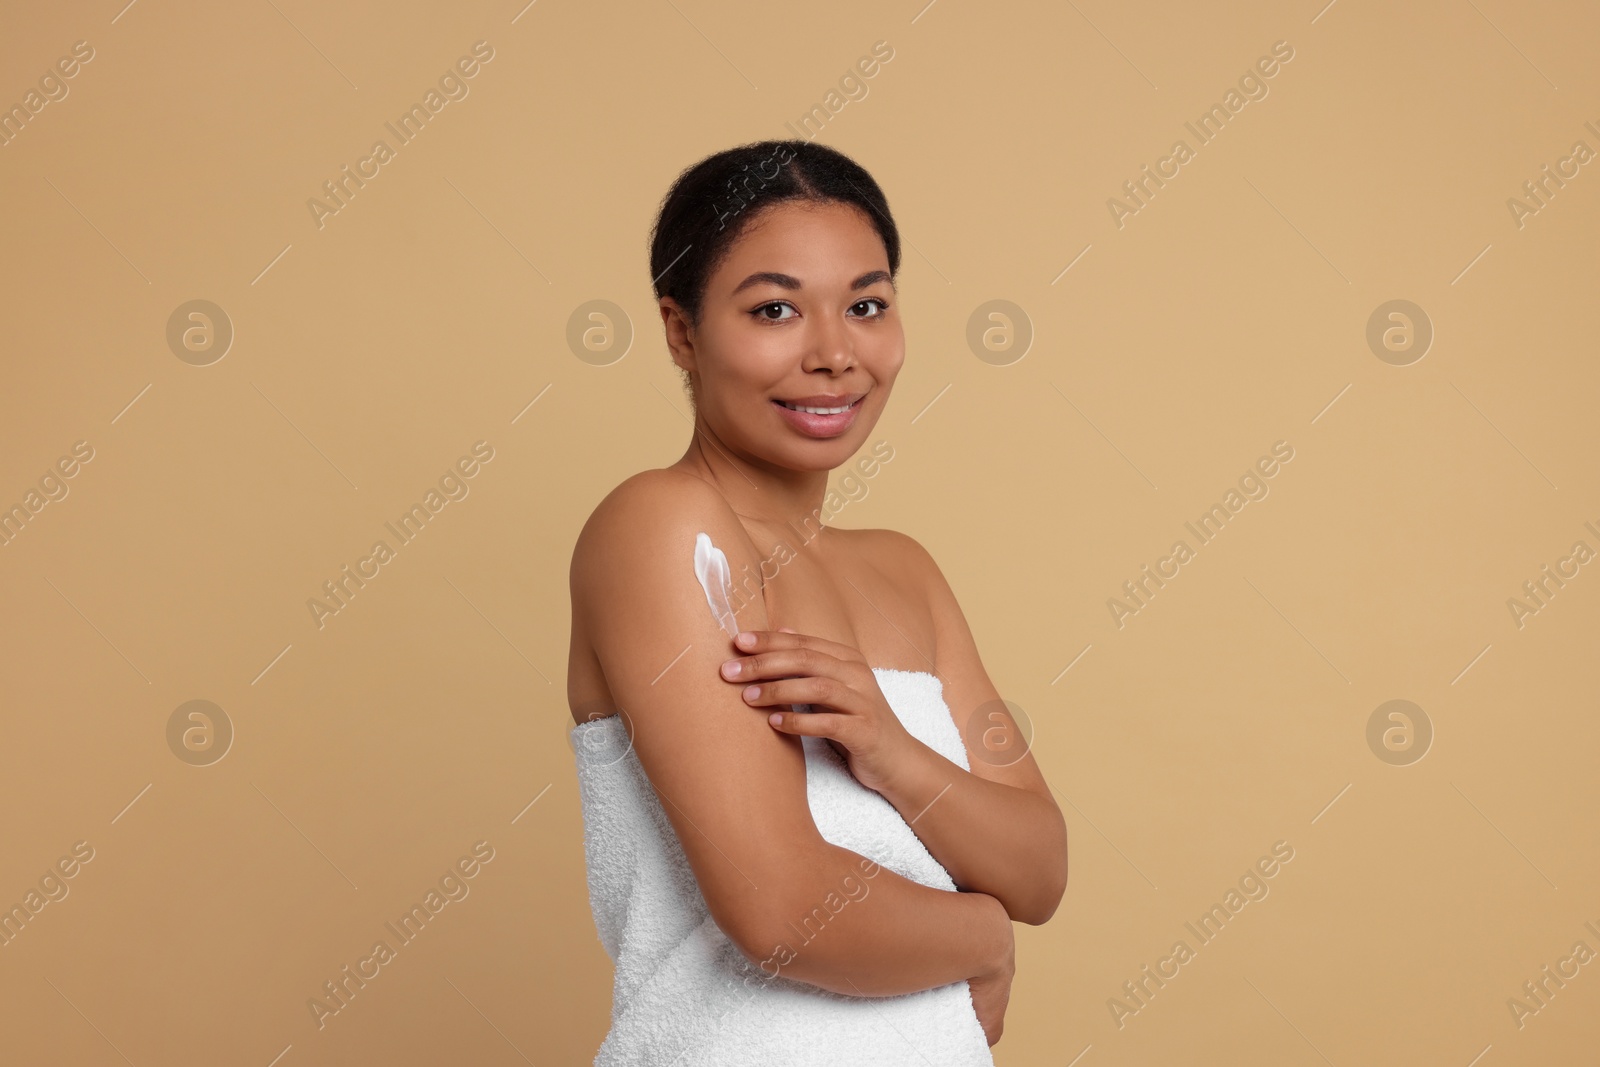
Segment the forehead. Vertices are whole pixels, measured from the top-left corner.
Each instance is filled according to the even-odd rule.
[[[712,278],[713,286],[726,290],[754,271],[778,271],[795,276],[807,284],[848,283],[865,271],[888,268],[887,254],[878,232],[860,207],[834,202],[820,204],[789,201],[760,210],[734,244]]]

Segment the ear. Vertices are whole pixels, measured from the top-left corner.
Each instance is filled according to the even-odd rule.
[[[696,369],[693,334],[686,314],[672,297],[661,297],[659,303],[659,309],[662,317],[666,340],[674,363],[682,370],[693,373]]]

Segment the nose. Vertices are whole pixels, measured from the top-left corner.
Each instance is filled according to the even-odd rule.
[[[852,340],[845,323],[823,316],[812,320],[814,326],[808,339],[808,347],[803,366],[806,371],[825,369],[836,374],[846,370],[855,363]]]

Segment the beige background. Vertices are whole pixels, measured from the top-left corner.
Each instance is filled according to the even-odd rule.
[[[896,453],[837,522],[902,529],[926,543],[955,585],[998,688],[1036,724],[1035,750],[1071,828],[1071,887],[1052,923],[1018,928],[1019,969],[998,1064],[1542,1064],[1591,1062],[1600,1029],[1600,964],[1589,962],[1519,1028],[1507,1001],[1581,942],[1600,952],[1595,762],[1600,565],[1589,563],[1519,629],[1506,602],[1581,542],[1600,550],[1600,473],[1594,441],[1600,164],[1592,161],[1519,227],[1506,201],[1580,142],[1600,151],[1594,10],[1578,3],[1117,4],[741,5],[694,0],[624,4],[321,5],[285,0],[226,5],[117,0],[14,13],[0,42],[0,102],[16,103],[81,39],[95,55],[0,153],[5,306],[0,506],[20,505],[79,440],[94,453],[0,553],[5,687],[1,904],[17,905],[80,840],[94,855],[0,952],[0,1062],[20,1064],[587,1064],[607,1029],[611,971],[590,919],[564,686],[569,548],[593,505],[627,474],[673,461],[688,441],[687,407],[659,336],[644,248],[654,209],[679,168],[735,142],[782,136],[880,39],[895,53],[814,136],[855,156],[885,187],[907,242],[900,286],[909,357],[877,439]],[[1106,605],[1280,439],[1295,458],[1122,629]],[[469,887],[319,1030],[308,1004],[480,840],[494,850]],[[495,54],[421,133],[319,229],[307,204],[481,39]],[[306,602],[357,560],[479,440],[494,450],[456,500],[319,629]],[[1421,360],[1392,366],[1366,344],[1368,317],[1396,298],[1420,305],[1436,334]],[[236,333],[223,359],[196,367],[168,348],[167,320],[195,298],[218,304]],[[1394,766],[1367,744],[1367,721],[1389,699],[1414,701],[1435,733],[1422,760]],[[213,701],[235,732],[223,759],[193,766],[168,745],[168,720],[189,700]],[[1208,946],[1185,931],[1280,839],[1295,856]],[[1185,131],[1279,40],[1295,53],[1209,145]],[[590,300],[614,301],[638,336],[589,363],[568,347],[568,320]],[[1032,345],[980,359],[965,340],[973,313],[997,298],[1021,309]],[[1106,203],[1182,137],[1196,156],[1120,229]],[[1120,1028],[1107,1003],[1182,937],[1196,956]]]

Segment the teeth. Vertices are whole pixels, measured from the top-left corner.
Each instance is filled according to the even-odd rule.
[[[831,408],[809,407],[778,401],[784,406],[792,410],[802,411],[816,414],[827,415],[839,414],[849,410],[851,405]]]

